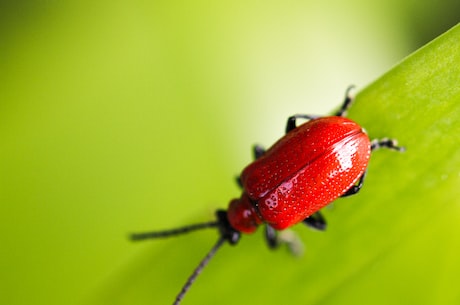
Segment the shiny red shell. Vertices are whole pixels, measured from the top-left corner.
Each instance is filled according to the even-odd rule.
[[[343,117],[334,116],[314,119],[299,126],[280,139],[259,158],[245,168],[240,176],[244,192],[241,197],[230,202],[228,213],[228,219],[232,227],[241,232],[252,233],[260,223],[267,223],[275,229],[282,230],[302,221],[342,195],[356,183],[366,170],[369,160],[371,150],[370,141],[366,133],[356,122]]]

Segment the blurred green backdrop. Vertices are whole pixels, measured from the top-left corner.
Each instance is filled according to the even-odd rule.
[[[293,113],[327,113],[339,104],[348,85],[353,83],[362,88],[414,50],[455,24],[459,20],[460,5],[454,1],[417,1],[350,1],[59,1],[16,1],[0,3],[0,224],[1,228],[0,273],[0,305],[33,304],[169,304],[188,275],[214,241],[215,232],[205,232],[179,239],[140,244],[129,243],[126,237],[129,232],[173,227],[210,219],[216,207],[225,207],[230,199],[240,194],[233,179],[251,159],[250,146],[256,142],[268,146],[282,134],[286,118]],[[258,233],[244,239],[238,249],[224,248],[205,272],[201,285],[194,288],[183,304],[199,303],[206,296],[217,304],[243,304],[248,300],[257,305],[259,294],[265,305],[271,302],[266,290],[255,290],[247,285],[248,278],[253,278],[259,288],[266,282],[282,282],[284,277],[270,277],[270,270],[264,270],[269,259],[282,269],[300,268],[308,262],[308,256],[300,260],[293,259],[286,253],[268,253]],[[280,289],[272,304],[303,288],[299,277],[299,285],[291,290]],[[307,246],[325,235],[315,233],[308,236]],[[242,285],[229,287],[227,283],[237,283],[240,277]]]

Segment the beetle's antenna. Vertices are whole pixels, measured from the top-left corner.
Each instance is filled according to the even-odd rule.
[[[135,233],[130,235],[130,239],[134,241],[139,241],[147,239],[164,238],[183,234],[202,229],[218,227],[221,224],[217,221],[213,221],[211,222],[201,223],[173,229],[160,231],[145,232],[139,233]]]
[[[202,260],[188,279],[177,296],[173,304],[174,305],[179,305],[181,302],[183,298],[190,288],[191,286],[198,276],[207,265],[212,258],[216,253],[217,251],[223,244],[226,241],[224,237],[220,237],[217,242]]]

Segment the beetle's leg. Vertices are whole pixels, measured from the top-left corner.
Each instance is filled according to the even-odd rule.
[[[335,115],[338,116],[345,116],[347,111],[350,107],[354,99],[351,95],[350,92],[353,88],[354,90],[354,85],[352,85],[347,88],[344,101],[339,111],[337,111]],[[304,119],[309,120],[318,118],[321,116],[310,115],[300,114],[296,114],[296,115],[289,117],[287,122],[286,129],[286,133],[296,128],[296,120],[299,119]]]
[[[363,184],[366,174],[367,171],[365,171],[359,179],[357,184],[354,185],[341,196],[341,197],[345,197],[353,195],[359,192],[363,185]]]
[[[253,153],[254,159],[258,159],[259,158],[266,152],[265,148],[259,145],[254,145],[253,149]]]
[[[371,141],[371,150],[373,151],[377,149],[384,148],[392,149],[398,151],[402,152],[406,149],[397,145],[397,141],[393,139],[385,138],[381,139],[375,139]],[[366,175],[366,171],[365,171],[358,181],[359,182],[355,185],[354,185],[341,196],[342,197],[346,197],[358,193],[362,187]]]
[[[310,120],[315,119],[321,117],[321,116],[312,115],[302,114],[297,114],[288,118],[285,132],[287,133],[296,128],[297,127],[296,122],[297,119],[301,119]]]
[[[350,107],[354,99],[351,95],[350,92],[353,88],[354,90],[354,85],[352,85],[347,88],[344,101],[340,109],[335,115],[338,116],[345,116],[347,111]],[[287,133],[296,128],[296,120],[299,119],[304,119],[309,120],[318,118],[321,116],[309,115],[301,114],[297,114],[288,118],[286,128],[286,133]]]
[[[351,95],[350,92],[356,86],[352,85],[348,87],[345,94],[345,98],[343,103],[340,109],[335,115],[337,116],[341,116],[341,117],[345,116],[347,111],[351,105],[354,99]]]
[[[241,178],[242,177],[238,176],[234,179],[236,179],[236,182],[238,186],[242,189],[243,187],[242,183]]]
[[[276,230],[272,227],[270,225],[266,225],[265,228],[265,236],[267,244],[267,246],[271,249],[275,249],[279,247],[279,242]]]
[[[326,229],[327,225],[327,224],[325,219],[320,212],[317,212],[302,221],[305,224],[310,227],[318,230],[323,231]]]
[[[294,232],[289,230],[285,230],[281,232],[277,232],[274,228],[267,224],[265,227],[265,235],[267,244],[270,249],[276,249],[281,245],[285,243],[291,253],[296,256],[299,256],[303,254],[303,245],[302,243]]]
[[[398,151],[403,152],[405,151],[405,147],[401,147],[397,145],[397,140],[393,139],[385,138],[381,138],[383,139],[375,139],[371,141],[371,149],[372,151],[377,149],[384,148],[392,149]]]

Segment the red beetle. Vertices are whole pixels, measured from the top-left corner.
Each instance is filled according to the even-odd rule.
[[[364,129],[355,122],[344,117],[352,101],[349,95],[349,87],[344,103],[335,116],[325,117],[306,115],[295,115],[288,118],[285,135],[267,150],[255,145],[254,152],[256,160],[245,168],[238,180],[243,191],[241,197],[231,201],[227,211],[221,210],[216,211],[217,221],[198,224],[170,230],[134,234],[130,237],[134,240],[172,236],[204,228],[219,227],[220,239],[191,275],[173,304],[179,304],[195,279],[222,244],[226,241],[233,245],[237,243],[242,233],[253,233],[259,225],[265,224],[266,239],[270,248],[276,248],[280,243],[275,230],[282,230],[301,222],[311,227],[321,230],[326,229],[326,223],[319,210],[338,198],[355,194],[362,188],[371,151],[383,147],[400,151],[405,149],[398,146],[396,141],[388,138],[370,141]],[[295,125],[298,119],[310,120],[299,126]]]

